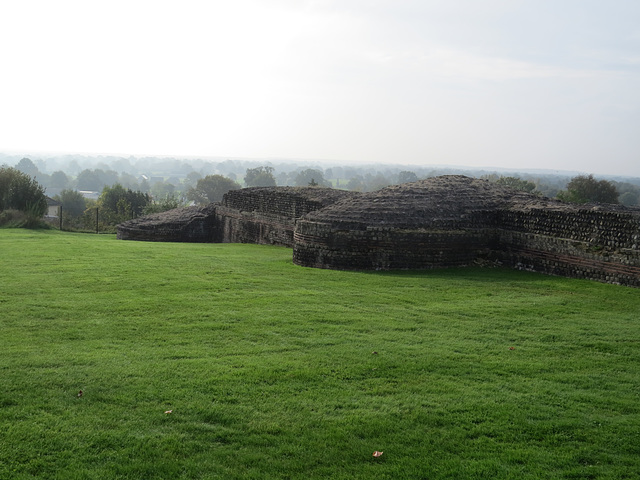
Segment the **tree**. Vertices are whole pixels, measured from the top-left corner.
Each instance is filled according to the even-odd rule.
[[[619,194],[619,202],[626,206],[634,206],[638,205],[638,201],[640,198],[640,184],[636,184],[627,182],[612,182],[616,187]]]
[[[28,158],[22,158],[15,167],[18,171],[25,173],[29,177],[35,177],[40,173],[36,165]]]
[[[43,216],[47,209],[47,203],[43,187],[35,179],[20,171],[14,168],[0,168],[0,210],[11,209],[19,210],[25,212],[34,217],[38,218]]]
[[[331,186],[330,183],[325,180],[322,170],[312,169],[307,169],[303,170],[296,175],[294,182],[296,186]],[[312,185],[313,182],[316,185]]]
[[[164,198],[175,193],[175,185],[167,181],[160,181],[154,183],[151,188],[151,194],[156,198]]]
[[[116,171],[97,169],[93,170],[85,169],[77,177],[76,182],[78,190],[99,191],[103,189],[106,186],[114,185],[118,183],[118,175]]]
[[[280,172],[276,177],[275,176],[277,185],[286,186],[293,186],[295,183],[296,172],[287,172],[289,173],[282,171],[284,172]]]
[[[638,203],[638,195],[634,192],[628,191],[620,195],[620,203],[626,206],[636,206]]]
[[[189,187],[195,187],[198,181],[202,178],[203,178],[201,174],[197,172],[193,171],[186,175],[186,177],[184,181],[184,184]]]
[[[69,163],[66,169],[66,171],[70,173],[71,175],[75,175],[79,172],[81,171],[81,167],[77,160],[73,158]]]
[[[69,179],[67,175],[62,171],[56,171],[51,174],[49,183],[52,188],[58,188],[63,189],[67,188],[69,183]]]
[[[76,183],[78,190],[91,191],[100,191],[106,184],[97,172],[89,169],[85,169],[78,174],[76,181]]]
[[[87,206],[86,199],[78,191],[70,189],[64,189],[60,194],[53,197],[62,204],[62,209],[63,215],[73,217],[81,217]]]
[[[386,187],[392,183],[381,173],[379,172],[374,175],[369,174],[365,175],[365,180],[367,184],[366,189],[368,191],[376,191]]]
[[[105,170],[95,169],[96,172],[103,181],[105,185],[116,185],[119,181],[119,177],[117,172],[113,170]]]
[[[414,172],[410,171],[401,171],[398,175],[398,184],[400,184],[418,181],[418,177]]]
[[[105,185],[98,201],[99,206],[103,209],[103,218],[106,218],[109,223],[118,223],[143,213],[144,207],[151,203],[151,198],[148,194],[137,191],[126,189],[119,184],[116,184],[111,187]]]
[[[198,180],[196,186],[187,190],[187,198],[192,201],[198,204],[204,204],[216,202],[220,202],[222,199],[224,194],[231,190],[236,190],[242,187],[230,179],[221,175],[210,175]]]
[[[148,180],[146,178],[142,178],[144,179],[140,182],[139,191],[140,191],[144,193],[149,193],[151,189],[151,187]]]
[[[244,178],[245,184],[248,187],[255,186],[266,187],[271,186],[275,186],[276,184],[275,178],[273,174],[274,168],[269,166],[262,166],[255,168],[246,170],[246,174]]]
[[[360,175],[355,175],[348,181],[347,185],[347,189],[351,191],[357,191],[359,192],[364,190],[365,186],[364,180],[362,176]]]
[[[566,191],[562,191],[557,194],[557,198],[565,202],[578,203],[588,203],[588,202],[618,204],[618,193],[616,187],[612,183],[605,180],[596,180],[592,175],[587,176],[578,176],[571,179],[567,186]]]
[[[515,177],[501,177],[497,179],[496,184],[506,186],[514,189],[520,191],[531,193],[536,189],[535,183],[530,181],[525,180]]]
[[[129,173],[125,172],[121,172],[118,177],[117,183],[121,184],[123,187],[135,190],[139,188],[138,182],[135,176]]]

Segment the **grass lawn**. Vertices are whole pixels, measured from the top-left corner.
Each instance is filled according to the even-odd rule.
[[[146,243],[115,240],[115,236],[0,229],[0,478],[5,479],[297,479],[437,479],[640,478],[640,293],[638,289],[496,269],[463,269],[380,273],[344,272],[304,268],[292,265],[290,249],[255,245]]]

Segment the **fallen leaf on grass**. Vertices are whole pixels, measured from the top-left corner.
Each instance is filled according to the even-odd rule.
[[[515,350],[515,347],[511,346],[510,348],[509,346],[509,350]]]
[[[172,410],[168,410],[163,413],[167,414],[171,414],[172,412]]]
[[[373,453],[373,457],[377,457],[375,458],[382,456],[383,452],[381,451],[374,451]]]
[[[80,390],[77,395],[77,397],[81,397],[83,396],[83,392],[84,391]]]

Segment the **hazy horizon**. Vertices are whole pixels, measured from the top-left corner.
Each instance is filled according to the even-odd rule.
[[[238,0],[234,2],[117,0],[103,4],[73,0],[28,0],[0,4],[0,64],[5,68],[0,84],[0,152],[100,155],[262,159],[355,164],[431,165],[472,168],[566,171],[640,177],[640,91],[640,3],[632,1],[548,0],[426,1]]]
[[[116,153],[55,152],[16,152],[0,151],[0,165],[5,164],[10,167],[17,165],[22,158],[28,158],[34,162],[41,173],[48,174],[58,171],[69,173],[68,169],[75,160],[81,170],[104,169],[126,174],[132,171],[163,171],[167,161],[175,161],[184,167],[189,166],[194,172],[211,172],[221,165],[231,162],[243,168],[254,168],[258,166],[272,166],[279,173],[299,171],[310,168],[325,171],[340,167],[362,172],[392,172],[409,171],[422,175],[461,175],[478,176],[495,174],[509,176],[536,178],[549,176],[567,179],[579,175],[594,175],[599,178],[626,179],[634,183],[640,180],[640,176],[621,174],[595,174],[589,171],[556,169],[550,168],[506,167],[486,165],[475,166],[450,164],[419,164],[356,162],[344,162],[322,159],[266,158],[160,155],[131,155]],[[157,161],[158,169],[149,166],[151,161]],[[131,168],[122,168],[121,161],[126,161]],[[140,163],[144,166],[141,170]]]

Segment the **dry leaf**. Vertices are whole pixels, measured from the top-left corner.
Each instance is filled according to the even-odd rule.
[[[163,413],[167,414],[171,414],[172,412],[172,410],[168,410]]]
[[[82,397],[83,396],[83,392],[84,391],[80,390],[77,395],[78,397]]]
[[[511,346],[510,348],[509,346],[509,350],[515,350],[515,347]]]
[[[383,452],[381,451],[374,451],[373,453],[373,457],[377,457],[375,458],[382,456]]]

